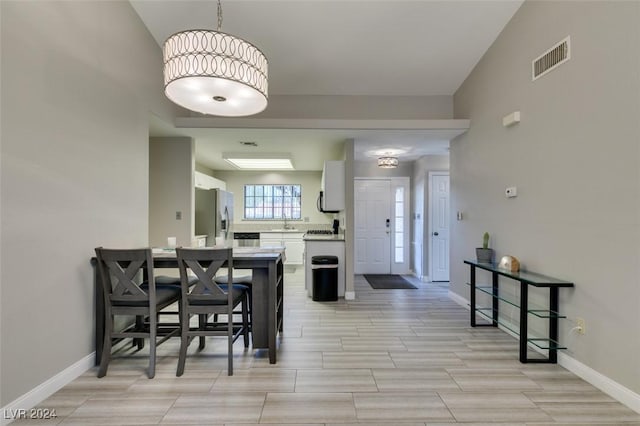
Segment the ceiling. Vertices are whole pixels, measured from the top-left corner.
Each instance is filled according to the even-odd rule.
[[[222,30],[250,41],[258,46],[269,60],[269,95],[343,95],[414,96],[453,95],[523,1],[475,1],[325,0],[290,0],[282,1],[260,0],[227,0],[222,2],[223,18]],[[345,139],[354,138],[356,146],[356,159],[367,159],[375,151],[397,149],[401,161],[410,161],[425,154],[446,153],[451,134],[447,131],[389,130],[342,130],[174,129],[161,123],[152,123],[151,133],[155,135],[178,134],[195,137],[197,161],[215,169],[233,169],[221,159],[221,152],[247,151],[238,141],[255,141],[260,145],[252,150],[262,152],[292,152],[296,169],[304,170],[321,169],[321,157],[336,158]],[[160,46],[169,35],[183,30],[199,28],[216,29],[216,2],[181,0],[131,0],[131,4]],[[296,154],[296,147],[300,147],[302,153]]]

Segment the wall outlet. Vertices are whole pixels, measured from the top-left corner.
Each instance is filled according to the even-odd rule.
[[[582,318],[578,317],[575,322],[576,326],[576,330],[578,334],[584,335],[586,333],[586,329],[585,320]]]
[[[180,211],[176,211],[176,212],[175,216],[176,220],[181,220],[182,218],[182,212]]]

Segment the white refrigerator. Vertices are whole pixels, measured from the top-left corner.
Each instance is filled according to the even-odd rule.
[[[233,246],[233,194],[224,190],[216,189],[205,189],[195,188],[195,235],[206,235],[206,246],[210,247],[216,245],[216,237],[220,237],[224,241],[224,245],[229,247]]]

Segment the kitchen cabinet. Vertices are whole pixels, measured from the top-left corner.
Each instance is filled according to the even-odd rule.
[[[226,190],[226,184],[225,182],[203,173],[196,171],[194,173],[194,183],[196,188],[205,189],[219,189]]]
[[[300,265],[304,264],[304,253],[305,245],[303,239],[304,233],[300,232],[264,231],[260,233],[260,247],[285,247],[285,256],[286,258],[285,265]]]
[[[323,194],[320,203],[320,209],[324,211],[331,212],[341,211],[345,209],[345,161],[325,161],[321,181],[321,190]]]

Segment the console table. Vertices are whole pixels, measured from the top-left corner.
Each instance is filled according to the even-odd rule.
[[[511,331],[519,335],[519,357],[521,363],[557,363],[557,350],[566,348],[560,346],[558,342],[558,318],[567,318],[559,313],[558,300],[559,287],[574,287],[573,283],[526,271],[514,272],[498,268],[495,264],[481,263],[471,260],[465,260],[464,263],[470,266],[470,325],[474,327],[487,326],[498,327],[499,323]],[[513,330],[499,321],[499,304],[500,300],[519,309],[520,318],[519,331]],[[549,309],[545,310],[535,309],[528,309],[528,298],[529,286],[549,289]],[[528,314],[541,318],[549,319],[549,333],[548,338],[528,338]],[[499,287],[499,277],[504,277],[520,282],[520,300],[519,304],[500,296]],[[479,286],[476,282],[476,268],[490,272],[492,276],[492,284],[488,286]],[[527,353],[527,347],[529,343],[541,349],[548,350],[548,358],[528,358]],[[492,296],[492,307],[476,307],[476,290]],[[490,324],[476,324],[476,313],[489,320]],[[491,316],[486,312],[491,310]]]

